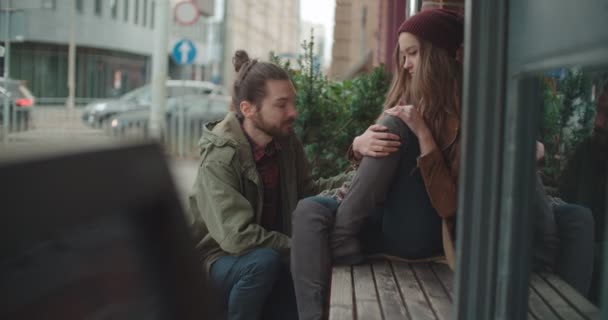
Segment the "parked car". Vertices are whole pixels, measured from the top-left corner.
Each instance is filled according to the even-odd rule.
[[[198,95],[192,95],[181,97],[168,99],[167,106],[165,113],[165,120],[167,139],[171,140],[178,134],[180,117],[183,119],[183,134],[191,140],[198,140],[202,132],[202,126],[207,122],[223,118],[229,110],[231,97],[223,95],[219,96],[208,95],[204,96]],[[113,134],[124,137],[143,137],[147,134],[147,130],[150,114],[150,110],[137,110],[117,114],[110,118],[110,129]]]
[[[209,121],[221,118],[225,116],[229,109],[231,96],[212,96],[190,95],[181,97],[173,98],[168,98],[165,114],[165,119],[168,123],[176,119],[183,113],[184,117],[188,119],[196,119]],[[146,110],[138,110],[123,112],[115,115],[109,119],[109,127],[115,132],[127,127],[140,126],[147,126],[150,115],[150,109]]]
[[[20,131],[29,129],[31,125],[31,111],[35,104],[35,98],[26,86],[24,82],[20,80],[0,78],[0,123],[4,126],[4,110],[5,98],[9,97],[9,115],[6,119],[11,119],[11,131]],[[14,120],[12,117],[14,114]]]
[[[150,85],[146,85],[127,93],[117,99],[108,99],[98,100],[90,103],[86,106],[81,119],[88,125],[92,127],[101,127],[108,123],[108,119],[119,113],[130,111],[144,110],[149,110],[151,103],[151,89]],[[167,97],[172,98],[190,95],[222,95],[223,91],[222,87],[206,81],[180,80],[168,80],[166,84],[167,86]]]

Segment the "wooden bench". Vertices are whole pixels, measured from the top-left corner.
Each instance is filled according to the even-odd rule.
[[[453,273],[445,264],[427,263],[410,263],[382,260],[377,260],[369,263],[355,266],[334,266],[332,277],[329,320],[340,320],[407,319],[450,319],[450,312],[453,298]],[[528,319],[600,319],[599,309],[590,303],[562,280],[555,275],[543,273],[532,273],[530,283],[530,289]]]

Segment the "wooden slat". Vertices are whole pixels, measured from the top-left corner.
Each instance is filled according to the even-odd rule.
[[[396,320],[400,320],[411,319],[407,313],[391,268],[387,261],[379,261],[373,263],[373,271],[376,282],[380,305],[384,314],[384,319],[389,320],[395,319]]]
[[[594,305],[585,298],[577,291],[570,286],[557,276],[553,274],[545,273],[538,274],[576,309],[586,317],[589,319],[600,319],[600,312],[599,308]]]
[[[423,291],[414,274],[409,264],[402,262],[392,262],[393,270],[402,296],[406,305],[408,311],[412,319],[419,320],[425,320],[436,319],[436,318]]]
[[[353,294],[353,290],[351,270],[351,266],[333,266],[331,285],[330,304],[330,309],[329,320],[350,320],[354,319]]]
[[[432,269],[443,285],[447,292],[450,299],[453,301],[453,282],[454,274],[452,270],[445,264],[439,263],[434,263],[430,265]]]
[[[412,264],[412,268],[420,283],[422,288],[426,295],[439,320],[450,319],[451,309],[451,302],[447,293],[431,269],[429,264],[417,263],[419,264]]]
[[[529,310],[536,318],[546,320],[557,320],[558,318],[557,316],[547,305],[539,296],[535,289],[530,286],[529,291]]]
[[[381,319],[381,312],[371,267],[368,263],[364,265],[353,266],[354,294],[355,298],[356,312],[357,319],[361,320],[368,319]]]
[[[536,273],[532,273],[530,276],[530,284],[548,304],[561,318],[571,320],[584,320],[583,316],[576,310],[566,301],[546,282]]]

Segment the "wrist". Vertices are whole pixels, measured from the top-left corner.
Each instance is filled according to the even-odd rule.
[[[425,128],[421,130],[420,131],[417,135],[417,137],[420,142],[433,140],[433,137],[429,129],[427,128]]]
[[[354,138],[352,145],[352,149],[355,159],[360,160],[362,157],[362,155],[359,150],[359,140],[360,136],[358,136]]]

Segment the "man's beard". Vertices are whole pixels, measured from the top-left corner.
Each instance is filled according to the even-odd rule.
[[[281,125],[272,125],[268,124],[259,112],[254,119],[253,123],[257,129],[272,137],[283,137],[288,136],[292,133],[293,125],[296,119],[290,119],[281,123]]]

